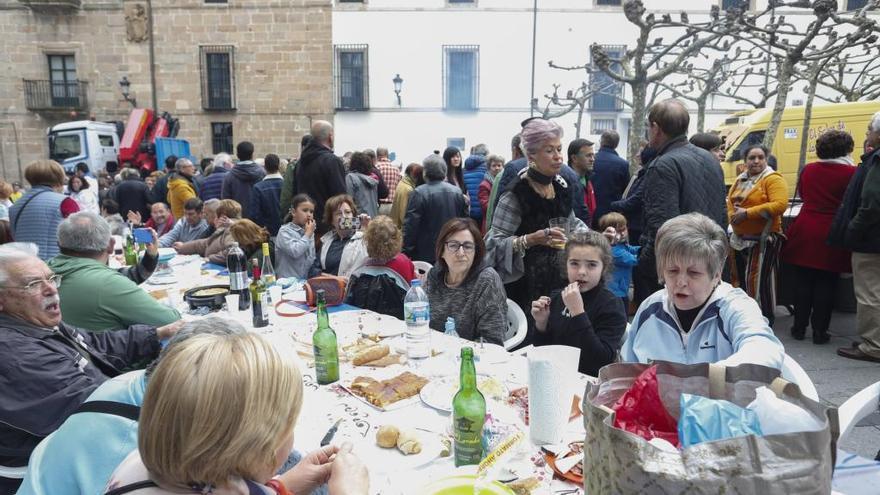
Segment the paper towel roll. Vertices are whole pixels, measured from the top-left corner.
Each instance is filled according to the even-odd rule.
[[[531,441],[536,444],[554,444],[562,441],[569,417],[574,393],[572,383],[576,377],[580,353],[578,348],[566,346],[542,346],[531,349],[528,356],[529,372],[529,423]]]

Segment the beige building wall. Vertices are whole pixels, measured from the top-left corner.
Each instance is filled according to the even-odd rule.
[[[167,111],[180,120],[180,138],[187,139],[196,158],[212,155],[211,122],[232,122],[234,142],[249,140],[255,144],[257,157],[272,152],[284,157],[299,155],[299,140],[314,119],[333,120],[331,21],[333,0],[230,0],[226,3],[207,3],[203,0],[153,0],[156,88],[159,112]],[[129,40],[145,31],[147,25],[134,14],[138,5],[146,10],[147,0],[0,0],[0,117],[0,178],[19,179],[19,171],[32,160],[49,156],[45,133],[48,126],[71,120],[125,120],[132,106],[123,100],[118,82],[126,75],[131,83],[131,93],[140,108],[152,107],[148,40]],[[88,106],[74,114],[69,111],[33,111],[26,109],[24,80],[49,80],[48,54],[74,54],[77,79],[88,82]],[[234,111],[208,111],[203,109],[200,63],[200,45],[231,45],[234,49]],[[37,4],[79,4],[79,8],[63,11],[40,8]]]

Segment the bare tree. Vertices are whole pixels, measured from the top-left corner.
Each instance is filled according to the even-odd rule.
[[[608,94],[612,92],[613,83],[594,83],[588,72],[591,83],[583,82],[576,88],[567,90],[564,96],[559,94],[561,85],[553,83],[553,93],[544,95],[545,104],[542,109],[537,98],[532,101],[532,108],[545,119],[555,119],[574,111],[578,113],[574,124],[576,132],[575,138],[580,138],[582,134],[582,123],[584,114],[592,97],[599,94]],[[553,61],[549,63],[553,68]]]
[[[880,46],[871,46],[866,50],[852,50],[846,51],[824,66],[817,81],[819,85],[837,92],[836,97],[824,96],[817,93],[816,97],[824,101],[833,103],[843,101],[852,102],[862,100],[866,101],[880,98]]]
[[[705,126],[705,115],[709,98],[716,94],[720,86],[728,75],[724,69],[726,58],[714,60],[709,68],[696,67],[693,63],[688,63],[676,70],[678,74],[687,78],[674,83],[669,83],[662,81],[657,81],[658,85],[668,90],[674,97],[691,101],[697,105],[697,132],[704,132]]]
[[[866,46],[877,40],[873,33],[876,23],[864,15],[866,10],[877,4],[879,0],[873,0],[853,16],[842,16],[837,14],[837,0],[815,0],[811,3],[804,0],[787,1],[771,0],[765,10],[754,15],[741,14],[736,17],[740,39],[778,59],[777,92],[770,123],[764,137],[763,144],[769,148],[773,144],[787,100],[788,93],[798,74],[798,65],[805,65],[811,67],[840,53],[842,46],[851,47]],[[781,7],[796,9],[811,8],[814,17],[805,30],[786,21],[784,15],[775,16],[775,9]],[[764,22],[769,13],[770,19]],[[848,31],[845,35],[839,34]]]

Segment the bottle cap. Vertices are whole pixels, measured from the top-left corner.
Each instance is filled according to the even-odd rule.
[[[453,317],[450,316],[446,318],[445,327],[448,331],[448,329],[454,329],[455,327],[455,321]]]
[[[421,280],[419,279],[413,279],[411,282],[411,287],[421,286]]]

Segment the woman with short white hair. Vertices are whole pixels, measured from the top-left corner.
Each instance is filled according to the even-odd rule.
[[[148,382],[139,422],[138,449],[125,459],[111,477],[105,493],[116,495],[127,493],[150,495],[185,493],[227,495],[310,493],[326,481],[330,494],[367,494],[368,476],[365,468],[351,453],[351,445],[329,446],[309,455],[293,468],[279,476],[274,476],[292,451],[295,425],[303,403],[303,380],[295,362],[284,358],[259,334],[248,333],[220,338],[210,335],[199,335],[179,344],[165,355]]]
[[[781,368],[784,354],[783,346],[773,333],[756,302],[743,291],[721,280],[721,273],[729,250],[726,233],[713,220],[699,213],[689,213],[666,221],[658,231],[656,239],[657,272],[665,287],[647,298],[640,306],[626,335],[621,351],[621,361],[647,363],[654,359],[690,364],[719,362],[728,366],[749,363]]]

